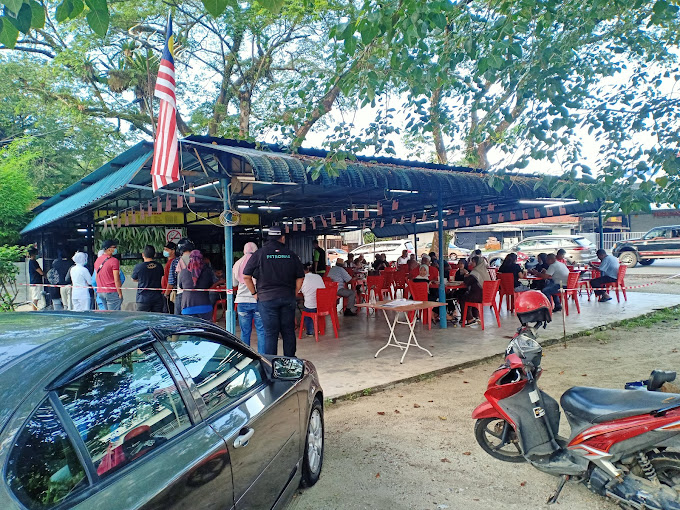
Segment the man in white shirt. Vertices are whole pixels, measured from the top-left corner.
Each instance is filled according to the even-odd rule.
[[[548,280],[545,285],[542,291],[548,298],[554,300],[555,305],[553,312],[561,311],[562,307],[560,299],[560,289],[566,287],[569,270],[566,265],[557,261],[555,254],[549,254],[547,257],[548,268],[540,273],[532,269],[532,274],[544,280]]]
[[[309,312],[317,312],[317,304],[316,291],[325,287],[322,277],[318,274],[311,272],[311,264],[306,264],[304,267],[305,276],[300,291],[304,297],[304,301],[303,310]],[[313,330],[313,320],[306,316],[304,320],[306,333],[309,337],[315,334]]]
[[[336,260],[336,265],[331,268],[327,276],[333,281],[338,283],[338,289],[337,294],[342,297],[346,297],[348,301],[348,305],[343,314],[347,316],[352,316],[356,315],[356,295],[355,291],[346,287],[346,283],[351,281],[351,277],[344,268],[344,260],[340,258]]]
[[[405,248],[405,250],[402,250],[402,252],[401,257],[398,258],[396,262],[397,267],[408,264],[408,252]]]

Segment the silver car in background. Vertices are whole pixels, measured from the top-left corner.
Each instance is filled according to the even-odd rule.
[[[597,248],[591,241],[580,235],[544,235],[525,238],[525,239],[509,249],[491,252],[487,256],[490,265],[495,266],[499,266],[507,255],[512,252],[525,255],[517,258],[520,261],[532,256],[536,257],[539,253],[555,253],[560,249],[565,249],[567,260],[577,263],[588,263],[597,260],[596,253]]]

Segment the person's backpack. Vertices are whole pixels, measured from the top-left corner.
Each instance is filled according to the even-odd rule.
[[[47,273],[46,277],[49,283],[55,285],[59,283],[59,274],[56,268],[52,267]]]

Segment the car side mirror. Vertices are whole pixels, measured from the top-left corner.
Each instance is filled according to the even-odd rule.
[[[272,360],[273,372],[273,377],[277,379],[286,380],[300,380],[304,375],[304,362],[297,358],[275,358]]]

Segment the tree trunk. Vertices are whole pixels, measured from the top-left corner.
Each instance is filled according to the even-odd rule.
[[[476,148],[476,152],[478,161],[478,168],[484,170],[488,170],[489,166],[488,156],[489,144],[486,140],[485,142],[479,143]]]
[[[447,151],[443,140],[443,136],[439,116],[440,112],[439,109],[441,97],[441,88],[439,87],[434,90],[432,95],[430,109],[430,121],[432,126],[434,143],[438,163],[444,165],[448,164]]]
[[[319,106],[313,110],[309,118],[299,127],[295,131],[295,137],[291,145],[293,149],[299,148],[314,124],[325,114],[331,111],[333,104],[338,97],[341,91],[338,85],[339,79],[338,79],[331,89],[327,92],[321,100]]]
[[[241,91],[239,94],[239,138],[246,139],[249,135],[249,127],[251,111],[251,94],[247,91]]]

